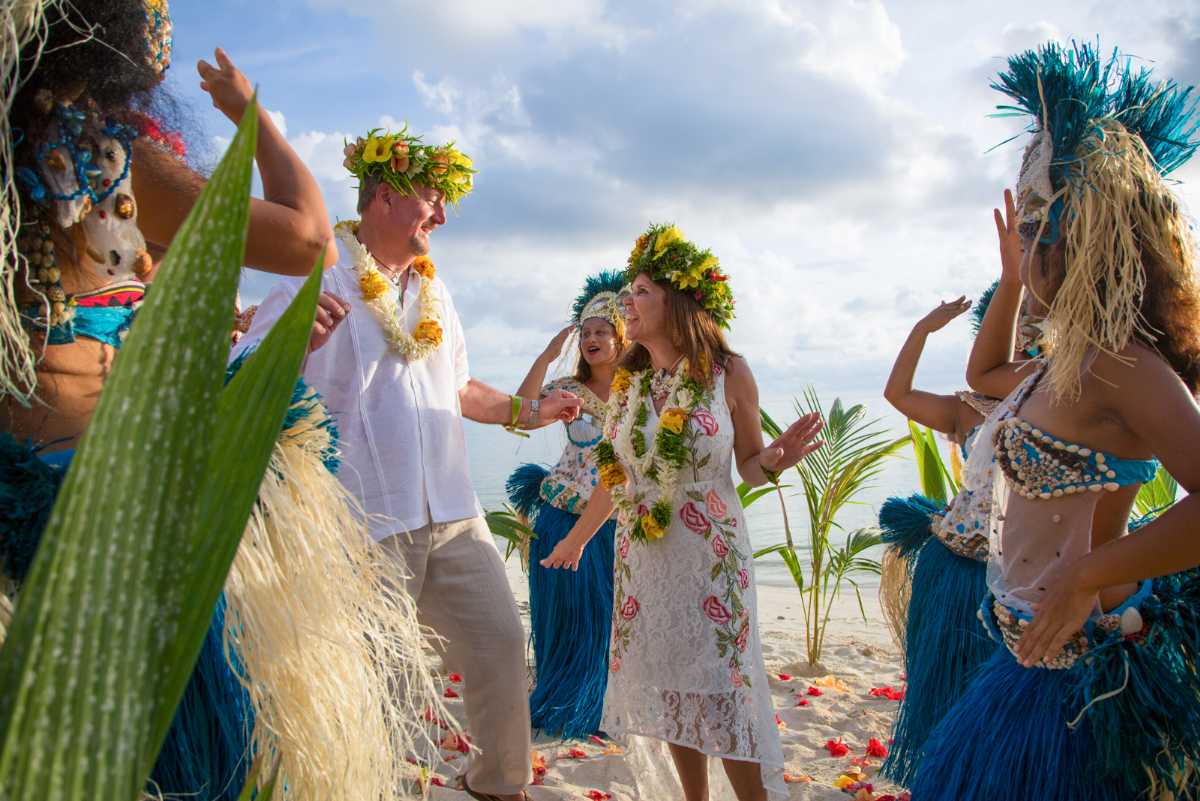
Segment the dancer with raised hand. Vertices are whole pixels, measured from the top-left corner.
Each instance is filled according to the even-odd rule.
[[[1001,644],[929,738],[913,788],[914,801],[1011,798],[1110,799],[1188,797],[1196,791],[1190,773],[1200,754],[1200,680],[1194,668],[1199,655],[1200,547],[1194,534],[1200,519],[1200,415],[1194,398],[1200,381],[1200,298],[1191,228],[1163,175],[1187,161],[1196,149],[1197,114],[1189,91],[1116,60],[1103,61],[1090,46],[1046,46],[1013,58],[995,86],[1033,119],[1034,135],[1024,154],[1015,207],[1025,251],[1016,277],[1006,268],[973,350],[967,376],[975,390],[1008,397],[984,425],[976,448],[989,458],[971,460],[965,480],[971,490],[995,480],[996,498],[987,527],[989,596],[980,610],[986,628]],[[1131,536],[1123,536],[1138,486],[1154,477],[1157,458],[1192,494]],[[1022,367],[1010,358],[1023,289],[1045,305],[1045,361]]]
[[[900,785],[908,785],[915,776],[923,744],[935,725],[960,696],[974,670],[985,661],[995,647],[978,626],[977,607],[986,593],[987,524],[992,498],[989,488],[963,489],[945,507],[921,494],[888,498],[880,508],[879,523],[891,557],[903,560],[904,574],[886,570],[881,581],[881,596],[895,597],[893,584],[906,583],[908,591],[904,614],[904,662],[907,685],[893,731],[891,748],[881,771]],[[908,418],[949,436],[968,460],[980,426],[1000,400],[965,390],[947,396],[913,389],[914,374],[927,337],[971,308],[965,297],[938,306],[916,324],[898,355],[884,392],[885,398]],[[997,216],[1001,261],[1011,270],[1020,262],[1021,244],[1014,227]],[[1022,336],[1013,358],[1022,362],[1037,352],[1035,319],[1023,317]],[[973,311],[977,331],[997,286],[986,291]]]
[[[593,547],[586,551],[575,575],[543,567],[539,563],[577,523],[599,481],[594,449],[603,440],[602,428],[613,375],[626,346],[624,321],[618,298],[625,281],[621,272],[605,271],[589,278],[572,308],[570,325],[557,334],[531,368],[517,394],[535,403],[559,388],[581,398],[582,416],[565,425],[567,444],[557,464],[549,471],[533,463],[520,466],[508,480],[508,493],[515,507],[531,521],[534,536],[528,550],[530,613],[536,677],[530,701],[532,728],[557,736],[581,738],[599,731],[608,673],[608,651],[613,602],[613,557],[615,520],[605,523]],[[571,340],[576,340],[574,374],[545,383],[546,372]]]
[[[541,564],[546,567],[578,569],[585,547],[615,508],[618,516],[609,681],[601,727],[616,738],[640,734],[633,758],[636,762],[662,752],[652,742],[666,743],[687,801],[708,799],[708,757],[719,757],[739,801],[757,801],[772,793],[787,795],[782,781],[783,757],[761,651],[750,539],[731,474],[734,463],[745,482],[760,486],[819,447],[820,417],[805,415],[770,445],[763,446],[756,385],[747,363],[731,351],[722,332],[733,317],[733,295],[715,256],[684,239],[674,225],[654,225],[637,239],[626,274],[632,289],[625,302],[627,333],[633,345],[614,378],[597,459],[600,482],[578,523]],[[653,785],[659,770],[637,770],[641,797],[666,798],[667,789]]]

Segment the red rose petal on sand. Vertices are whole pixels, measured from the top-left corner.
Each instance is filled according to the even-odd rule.
[[[807,695],[814,697],[819,697],[823,695],[821,690],[815,686],[810,686],[807,691]]]
[[[831,739],[826,742],[825,746],[831,757],[839,757],[846,756],[849,752],[849,748],[843,743],[842,738],[839,737],[837,741]]]
[[[453,699],[461,697],[458,693],[451,687],[447,687],[443,694],[445,698]]]
[[[444,781],[440,776],[435,775],[430,778],[430,783],[432,786],[443,787],[447,787]]]
[[[876,738],[871,738],[868,743],[866,751],[866,755],[870,757],[881,758],[886,758],[888,754],[888,749]]]
[[[461,675],[456,673],[451,673],[448,678],[450,682],[455,683],[460,683],[464,680]]]
[[[810,705],[810,703],[807,699],[803,698],[798,698],[796,704],[797,707],[805,707]]]
[[[781,674],[777,674],[780,681],[791,681],[793,677],[791,675],[783,673],[779,673]]]
[[[593,801],[608,801],[613,797],[609,794],[598,790],[593,789],[588,791],[585,796]]]

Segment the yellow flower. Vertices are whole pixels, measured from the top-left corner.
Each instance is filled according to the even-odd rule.
[[[473,161],[466,155],[456,150],[450,150],[450,159],[452,164],[465,168],[470,169],[473,167]]]
[[[388,290],[390,284],[378,270],[371,269],[364,272],[359,276],[359,285],[362,296],[365,301],[370,301],[383,296]]]
[[[635,245],[629,257],[628,262],[631,267],[641,256],[647,247],[648,245],[648,236],[643,234],[636,240]]]
[[[367,141],[362,157],[363,161],[367,163],[383,163],[388,161],[391,157],[392,145],[395,139],[389,136],[381,137],[371,136]]]
[[[680,407],[672,407],[664,410],[660,419],[660,427],[664,428],[676,434],[681,434],[688,415],[687,410]]]
[[[625,483],[626,479],[625,473],[618,463],[610,463],[597,468],[601,483],[605,489],[610,489]]]
[[[679,271],[674,271],[671,275],[671,281],[677,289],[683,291],[700,286],[700,277],[691,274]]]
[[[629,389],[632,383],[632,376],[630,372],[624,368],[620,368],[615,372],[610,389],[614,392],[623,392]]]
[[[676,226],[670,226],[657,234],[653,254],[655,258],[659,258],[672,243],[683,241],[683,236]]]
[[[691,272],[696,275],[703,277],[718,267],[719,261],[716,257],[710,254],[701,259],[696,265],[692,267]]]
[[[411,266],[420,276],[428,280],[434,278],[436,271],[434,264],[427,256],[420,256],[413,261]]]
[[[413,336],[417,341],[426,342],[432,344],[436,347],[440,345],[442,340],[442,330],[439,324],[433,320],[421,320],[414,329]]]
[[[843,774],[834,781],[833,786],[839,790],[843,790],[859,782],[856,778]]]
[[[642,530],[647,540],[653,541],[662,538],[666,531],[650,513],[640,518]]]

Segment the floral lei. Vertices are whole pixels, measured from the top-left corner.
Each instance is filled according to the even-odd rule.
[[[704,388],[689,374],[687,361],[683,360],[671,380],[658,427],[649,446],[644,429],[648,421],[653,371],[648,368],[636,374],[621,368],[615,374],[606,413],[608,437],[597,445],[595,452],[600,482],[610,493],[622,519],[635,521],[630,534],[632,540],[644,542],[660,539],[666,533],[673,516],[673,500],[679,470],[685,463],[689,454],[684,435],[685,426],[706,395]],[[639,506],[629,493],[626,474],[617,457],[613,442],[628,442],[635,457],[631,468],[654,483],[658,490],[657,499],[649,509]],[[632,396],[636,385],[638,395]]]
[[[425,257],[419,257],[411,265],[421,278],[419,297],[420,319],[412,334],[406,331],[400,317],[399,302],[389,291],[391,283],[378,269],[376,261],[357,238],[358,225],[357,221],[343,221],[336,226],[336,235],[351,255],[363,300],[383,328],[385,337],[391,347],[410,362],[425,359],[437,350],[442,341],[443,334],[439,319],[439,302],[433,290],[432,280],[436,272],[432,261]]]

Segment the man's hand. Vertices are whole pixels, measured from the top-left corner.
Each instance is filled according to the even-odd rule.
[[[333,293],[322,291],[319,297],[309,345],[310,354],[324,345],[337,327],[345,318],[350,311],[350,306],[346,301]]]
[[[570,423],[578,417],[581,409],[582,401],[579,397],[569,392],[560,389],[552,392],[541,400],[541,413],[539,422],[548,422],[556,420],[566,423]]]

